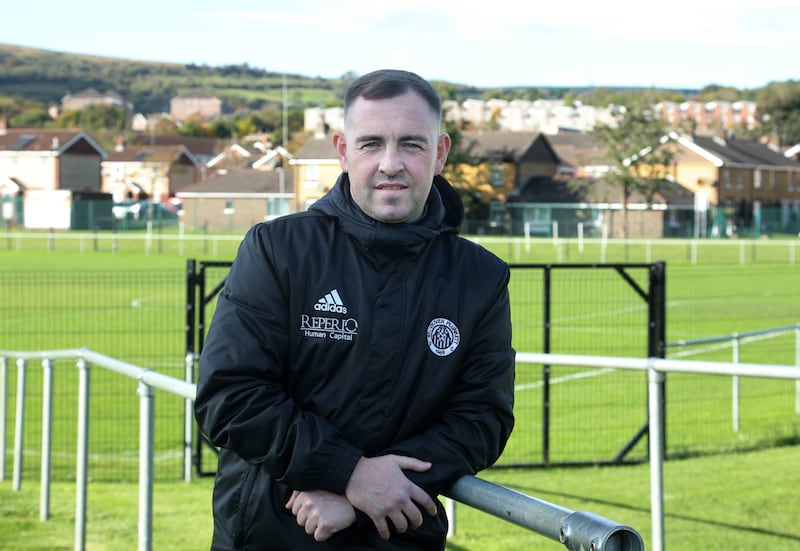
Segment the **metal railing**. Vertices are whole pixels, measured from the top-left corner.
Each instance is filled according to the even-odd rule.
[[[140,399],[138,539],[138,551],[152,550],[153,508],[155,389],[161,389],[184,398],[189,412],[195,396],[195,385],[82,348],[33,352],[0,350],[0,426],[4,432],[0,436],[0,480],[5,474],[6,383],[9,358],[14,358],[18,367],[12,488],[18,492],[21,487],[27,361],[40,359],[44,370],[43,384],[42,455],[40,497],[40,519],[45,522],[50,516],[50,449],[53,360],[76,359],[79,372],[75,522],[75,550],[83,551],[86,545],[90,379],[91,364],[137,380],[137,393]],[[637,530],[586,511],[573,511],[472,476],[465,476],[455,482],[445,496],[528,529],[563,544],[571,551],[644,551],[643,541]],[[187,423],[185,449],[191,451],[192,423]],[[191,469],[184,468],[185,475],[190,477]]]
[[[741,345],[752,340],[791,332],[795,332],[795,365],[800,366],[800,323],[792,325],[783,326],[759,330],[698,339],[676,341],[665,345],[665,349],[683,348],[711,344],[730,343],[732,350],[732,363],[736,364],[740,362]],[[733,375],[732,380],[731,402],[732,406],[732,427],[735,433],[740,431],[740,385],[739,376]],[[800,379],[796,382],[795,401],[795,412],[800,415]]]
[[[517,363],[622,369],[646,371],[648,375],[648,402],[649,454],[651,493],[652,551],[664,551],[663,467],[664,459],[665,373],[670,372],[716,375],[726,375],[795,380],[800,381],[800,366],[786,366],[759,364],[677,360],[654,358],[635,358],[534,353],[517,353],[516,358]]]

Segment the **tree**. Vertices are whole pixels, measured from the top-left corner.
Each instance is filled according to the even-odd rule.
[[[633,193],[643,194],[649,206],[662,184],[674,157],[674,151],[668,140],[665,125],[659,120],[652,117],[651,112],[638,106],[627,109],[623,108],[618,112],[616,125],[598,125],[592,133],[607,147],[607,159],[611,167],[605,177],[606,183],[621,190],[623,202],[623,232],[626,241],[629,235],[628,206]]]
[[[800,81],[790,81],[780,83],[771,83],[759,92],[757,99],[764,129],[767,133],[776,132],[781,144],[790,146],[800,142]]]
[[[103,130],[120,131],[124,130],[127,124],[128,113],[124,108],[103,104],[92,104],[76,111],[67,111],[61,114],[56,121],[56,126],[64,128],[76,127],[94,130]]]

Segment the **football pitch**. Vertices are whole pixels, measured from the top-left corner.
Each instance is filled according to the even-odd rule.
[[[175,253],[148,254],[126,242],[129,251],[89,250],[80,241],[43,248],[0,250],[0,276],[4,281],[0,298],[1,350],[47,350],[85,348],[181,379],[185,377],[186,256]],[[800,269],[791,262],[789,244],[753,252],[734,243],[703,243],[701,257],[692,254],[692,243],[605,244],[606,261],[626,264],[625,257],[642,264],[642,256],[666,258],[666,341],[672,343],[794,325],[800,322]],[[482,244],[514,265],[510,285],[515,349],[521,352],[543,351],[543,270],[522,268],[527,264],[549,265],[570,246],[572,263],[588,264],[582,269],[554,270],[550,284],[550,348],[555,353],[641,357],[647,354],[647,304],[616,271],[594,268],[603,243],[586,243],[581,252],[577,242],[482,240]],[[517,365],[516,428],[500,464],[607,462],[629,446],[625,459],[636,461],[646,459],[646,439],[634,439],[646,422],[646,384],[642,373],[621,370],[554,367],[547,374],[549,409],[545,414],[545,374],[541,365]],[[668,383],[668,454],[693,454],[726,449],[746,449],[796,438],[798,425],[794,409],[795,391],[793,382],[749,379],[742,384],[740,398],[746,430],[732,431],[730,378],[673,374]],[[92,414],[91,451],[98,479],[126,478],[135,474],[137,432],[135,383],[98,368],[92,374]],[[54,463],[57,472],[69,473],[74,452],[74,414],[77,403],[75,367],[57,362],[54,447],[65,459]],[[159,394],[156,439],[157,459],[167,480],[181,473],[183,402],[175,397]],[[796,332],[786,331],[746,339],[739,345],[739,362],[794,365],[798,348]],[[732,362],[732,341],[708,345],[668,349],[668,357]],[[41,370],[31,365],[27,374],[29,412],[40,408]],[[228,237],[214,246],[218,258],[198,257],[210,260],[231,260],[239,242]],[[645,263],[624,271],[642,289],[647,291],[649,273]],[[25,440],[31,444],[30,463],[36,462],[36,423],[31,424]],[[543,417],[549,417],[547,451],[544,447]],[[10,369],[9,400],[12,405],[15,370]],[[224,278],[224,269],[212,277]]]
[[[232,260],[239,241],[226,239],[187,254],[127,242],[116,250],[58,243],[52,248],[42,236],[42,247],[17,247],[13,241],[0,250],[0,350],[47,350],[83,347],[182,379],[185,373],[186,259]],[[794,244],[728,243],[694,245],[690,242],[620,244],[537,241],[482,241],[485,246],[512,264],[666,262],[667,343],[791,326],[800,322],[800,270],[793,259]],[[738,431],[731,424],[731,378],[670,374],[667,385],[667,456],[688,457],[767,448],[800,442],[800,417],[795,410],[795,382],[750,378],[742,381],[740,395],[742,422]],[[646,422],[646,379],[642,373],[610,369],[594,370],[560,367],[549,372],[550,425],[549,460],[555,463],[605,462],[616,455]],[[551,351],[561,353],[643,357],[647,334],[647,304],[612,270],[586,269],[557,272],[552,281]],[[98,368],[92,371],[89,477],[98,481],[135,481],[137,474],[138,448],[138,401],[135,382]],[[499,464],[516,465],[542,461],[543,366],[518,364],[516,382],[517,427]],[[543,345],[543,280],[541,270],[513,268],[510,288],[515,348],[521,352],[541,352]],[[75,467],[75,418],[77,406],[77,370],[67,362],[57,362],[53,438],[53,475],[55,480],[73,480]],[[182,472],[183,400],[160,392],[156,400],[156,475],[164,482],[179,480]],[[744,338],[738,352],[740,362],[795,365],[799,340],[795,330]],[[26,403],[31,422],[26,425],[24,470],[26,479],[38,477],[42,372],[38,365],[28,365]],[[668,357],[731,362],[732,341],[668,348]],[[8,412],[14,412],[17,367],[8,364]],[[647,289],[647,269],[633,267],[626,272],[642,289]],[[634,444],[627,457],[635,461],[646,459],[646,439]],[[13,414],[6,422],[7,435],[13,435]]]

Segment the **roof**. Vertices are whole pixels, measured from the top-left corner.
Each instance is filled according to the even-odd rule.
[[[0,134],[0,151],[52,152],[62,154],[81,143],[85,144],[102,156],[106,156],[106,151],[88,134],[84,130],[66,129],[24,128],[11,128]]]
[[[604,165],[608,164],[606,159],[607,155],[607,146],[599,139],[589,134],[574,132],[566,132],[555,134],[547,135],[546,138],[560,159],[564,162],[575,167],[594,165]]]
[[[196,157],[212,157],[223,150],[224,146],[222,142],[214,138],[174,136],[161,136],[157,135],[153,136],[142,136],[141,139],[149,142],[153,145],[180,145],[184,146]]]
[[[281,171],[232,170],[224,173],[218,173],[203,182],[186,186],[177,191],[176,195],[180,197],[208,194],[244,195],[274,193],[294,193],[293,171],[283,171],[284,183],[281,191]]]
[[[122,151],[116,151],[109,153],[106,162],[153,162],[172,163],[178,161],[185,157],[193,164],[197,165],[198,163],[187,148],[182,145],[157,145],[149,146],[137,146],[127,147]]]
[[[466,131],[461,133],[461,139],[458,147],[462,151],[477,159],[511,162],[518,162],[530,148],[540,133],[536,132],[488,131]]]
[[[312,138],[307,141],[296,151],[290,164],[300,164],[296,161],[313,160],[336,160],[338,163],[338,156],[334,147],[330,136],[326,136],[319,138]]]
[[[80,98],[91,99],[96,99],[111,98],[116,100],[123,101],[122,96],[113,90],[110,90],[105,93],[100,93],[95,89],[90,87],[73,94],[68,94],[62,98],[62,102],[72,99]]]
[[[510,194],[508,203],[572,204],[585,203],[593,204],[606,203],[622,203],[622,193],[620,188],[609,183],[602,179],[575,179],[567,181],[540,176],[536,176],[528,179],[517,189]],[[659,189],[653,200],[653,204],[666,204],[672,206],[689,206],[694,205],[694,194],[673,181],[661,180]],[[629,203],[634,204],[643,204],[647,201],[642,194],[634,192]]]
[[[798,162],[788,158],[778,150],[753,140],[743,139],[731,136],[727,139],[708,136],[695,136],[689,139],[697,146],[722,160],[724,165],[781,166],[798,168]]]

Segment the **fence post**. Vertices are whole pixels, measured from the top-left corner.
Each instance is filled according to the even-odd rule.
[[[75,531],[75,551],[81,551],[85,550],[86,529],[88,455],[89,410],[90,394],[90,365],[84,358],[78,358],[77,365],[79,373],[78,404],[77,449],[76,484]]]
[[[194,417],[194,401],[185,398],[184,403],[184,445],[183,449],[184,477],[185,482],[192,482],[192,474],[193,460],[192,455],[193,451]],[[187,353],[185,360],[185,380],[193,385],[194,371],[194,353]]]
[[[795,352],[795,365],[800,369],[800,324],[795,325],[795,335],[796,339]],[[795,384],[796,384],[796,401],[795,405],[796,413],[800,416],[800,380],[797,380]]]
[[[5,481],[6,458],[7,418],[7,356],[0,356],[0,481]]]
[[[196,332],[195,325],[197,317],[197,282],[196,261],[188,258],[186,268],[186,309],[185,332],[185,375],[184,379],[187,383],[194,384],[194,371]],[[185,407],[184,432],[185,436],[184,449],[184,477],[187,482],[191,481],[192,475],[191,471],[194,460],[193,454],[194,440],[193,434],[194,430],[194,416],[193,401],[186,400]],[[197,464],[197,470],[200,471],[200,464],[201,458],[198,447]],[[202,310],[202,301],[199,306]]]
[[[51,359],[47,358],[42,360],[43,376],[42,405],[42,446],[40,494],[40,520],[45,521],[49,519],[50,515],[50,493],[51,471],[51,452],[52,418],[53,374],[53,363]]]
[[[16,363],[18,368],[17,383],[17,387],[14,450],[14,459],[12,483],[12,489],[19,492],[21,488],[22,472],[24,429],[25,394],[26,380],[26,371],[27,361],[22,358],[18,358]]]
[[[733,432],[739,432],[740,423],[739,404],[739,388],[740,390],[739,377],[736,375],[732,375],[732,412]],[[740,346],[741,340],[738,333],[732,333],[732,363],[739,363],[740,355]]]
[[[664,445],[663,430],[665,425],[663,421],[664,409],[664,390],[665,374],[655,370],[652,366],[648,366],[649,450],[650,455],[652,546],[652,551],[664,551],[663,478]]]
[[[138,551],[151,551],[152,547],[153,485],[154,456],[154,417],[155,413],[154,402],[154,387],[144,383],[140,375],[137,392],[140,398],[140,429],[139,452],[139,501],[138,540]]]

